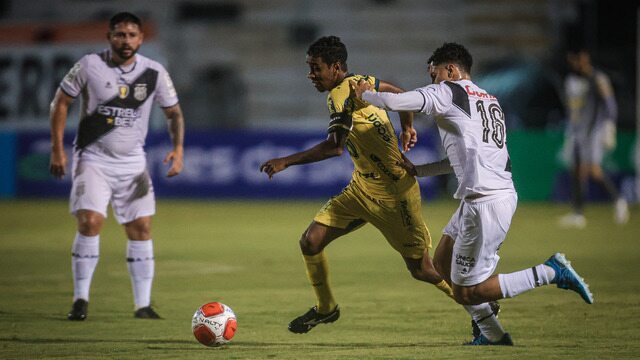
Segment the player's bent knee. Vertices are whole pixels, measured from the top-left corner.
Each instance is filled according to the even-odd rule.
[[[321,252],[322,250],[321,242],[316,239],[311,235],[306,230],[302,235],[299,242],[301,251],[305,255],[315,255]]]
[[[478,298],[475,293],[475,287],[466,287],[458,286],[454,284],[453,289],[454,298],[457,303],[463,305],[475,305],[480,304],[486,302]]]
[[[442,279],[437,272],[433,271],[426,271],[423,269],[409,269],[410,273],[414,279],[426,282],[433,284],[439,283]]]

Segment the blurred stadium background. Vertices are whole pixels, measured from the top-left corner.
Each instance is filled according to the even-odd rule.
[[[409,89],[427,84],[426,59],[444,40],[466,44],[474,56],[474,79],[501,99],[507,118],[515,181],[522,200],[564,201],[568,198],[567,177],[560,153],[564,120],[560,96],[562,79],[565,74],[564,50],[574,42],[584,43],[594,52],[595,63],[611,75],[620,108],[618,146],[604,163],[629,200],[635,200],[634,170],[639,158],[634,152],[636,139],[638,58],[637,54],[638,2],[535,0],[272,0],[219,0],[203,1],[171,0],[146,2],[83,0],[1,0],[0,5],[0,162],[4,168],[0,177],[0,198],[67,197],[71,180],[55,181],[48,175],[49,138],[48,131],[48,105],[61,78],[81,55],[107,47],[105,32],[108,18],[115,12],[125,10],[139,14],[145,23],[146,39],[140,52],[164,62],[175,82],[186,117],[185,173],[167,182],[161,161],[169,142],[160,110],[154,114],[147,150],[158,197],[294,198],[323,197],[336,193],[349,179],[351,166],[347,157],[289,170],[271,182],[257,171],[260,163],[270,157],[300,149],[324,137],[327,118],[324,94],[318,94],[306,78],[305,52],[310,42],[323,35],[339,35],[348,46],[350,71],[374,75]],[[409,154],[414,161],[427,161],[442,157],[431,119],[419,118],[420,146]],[[421,183],[427,198],[449,195],[451,178],[434,178]],[[78,121],[78,103],[68,121],[68,152]],[[593,188],[590,197],[603,198]]]
[[[595,62],[611,76],[620,109],[617,149],[607,157],[604,165],[629,200],[637,202],[635,175],[640,157],[636,152],[639,93],[638,1],[565,0],[207,0],[119,1],[92,0],[0,0],[0,319],[0,358],[85,358],[192,359],[213,354],[196,343],[189,330],[189,319],[199,304],[217,299],[231,305],[239,316],[240,330],[230,349],[214,353],[222,358],[337,359],[487,358],[504,359],[589,358],[638,358],[640,326],[637,205],[627,226],[613,226],[609,203],[588,206],[589,227],[583,231],[555,227],[555,219],[568,210],[568,178],[561,154],[565,118],[560,99],[565,49],[576,41],[593,49]],[[553,294],[557,289],[540,290],[504,304],[502,317],[517,341],[513,349],[469,349],[458,345],[469,337],[467,315],[437,291],[408,277],[401,260],[370,226],[329,247],[334,284],[345,313],[339,324],[316,330],[313,337],[292,337],[283,326],[312,300],[296,241],[325,198],[338,192],[349,180],[352,166],[347,156],[311,165],[290,168],[270,181],[257,170],[263,160],[304,148],[324,138],[327,124],[326,94],[319,94],[306,79],[305,53],[309,44],[321,35],[339,35],[348,46],[350,71],[374,75],[409,89],[427,84],[426,61],[435,48],[447,40],[465,44],[474,56],[473,79],[499,98],[506,113],[514,178],[521,200],[498,271],[509,272],[539,261],[555,251],[566,251],[596,293],[596,304],[584,308],[571,293]],[[142,16],[147,37],[140,51],[165,64],[175,82],[186,118],[185,171],[168,181],[162,159],[170,146],[162,113],[154,113],[146,148],[159,206],[153,225],[158,258],[153,297],[166,321],[138,323],[131,316],[130,288],[123,260],[124,240],[121,229],[111,218],[104,226],[100,264],[93,284],[90,320],[81,324],[64,320],[73,293],[68,256],[74,230],[74,219],[66,213],[71,180],[54,181],[49,174],[49,104],[61,78],[83,54],[105,48],[107,21],[113,13],[126,10]],[[436,241],[457,204],[450,200],[453,178],[439,177],[420,181],[427,201],[422,211]],[[439,159],[443,154],[431,119],[418,117],[419,144],[408,156],[417,162]],[[65,141],[68,153],[78,122],[78,102],[74,104]],[[603,194],[591,187],[591,200],[605,200]]]

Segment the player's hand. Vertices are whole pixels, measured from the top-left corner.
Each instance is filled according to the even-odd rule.
[[[409,175],[413,176],[417,176],[417,173],[415,165],[403,154],[401,154],[402,158],[402,161],[398,162],[397,164],[406,170]]]
[[[60,150],[53,150],[51,154],[50,161],[50,172],[55,178],[60,179],[64,177],[66,173],[67,159],[66,153],[64,152],[64,148]]]
[[[616,124],[612,121],[606,121],[604,125],[604,130],[602,134],[602,143],[606,150],[613,150],[616,146]]]
[[[166,156],[163,161],[164,165],[165,164],[171,163],[171,166],[167,173],[167,177],[172,177],[178,175],[183,169],[184,164],[183,163],[183,153],[182,149],[173,149],[172,151],[168,152]]]
[[[400,134],[400,140],[402,148],[402,152],[406,152],[413,148],[417,142],[417,134],[416,130],[412,127],[411,128],[407,128],[402,130]]]
[[[361,99],[362,93],[363,93],[368,90],[371,90],[371,84],[363,79],[362,79],[357,82],[354,80],[349,80],[350,86],[354,91],[355,95],[357,98]]]
[[[265,162],[260,166],[260,171],[266,173],[269,177],[269,179],[272,179],[273,175],[285,169],[286,169],[287,165],[285,160],[281,158],[275,158],[277,159],[272,159]]]

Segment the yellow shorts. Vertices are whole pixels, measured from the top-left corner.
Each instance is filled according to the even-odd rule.
[[[385,237],[390,245],[404,257],[415,259],[421,259],[426,248],[431,248],[431,237],[422,217],[421,206],[420,188],[417,182],[407,191],[393,199],[375,199],[366,194],[359,186],[351,182],[340,194],[331,198],[319,211],[314,218],[314,221],[324,225],[352,231],[359,228],[368,222],[377,228]]]

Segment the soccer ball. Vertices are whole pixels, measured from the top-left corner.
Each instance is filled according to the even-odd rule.
[[[229,342],[233,337],[237,328],[237,322],[235,314],[231,308],[226,305],[219,302],[211,302],[203,305],[197,309],[192,319],[192,330],[194,335],[199,342],[206,346],[218,346]]]

